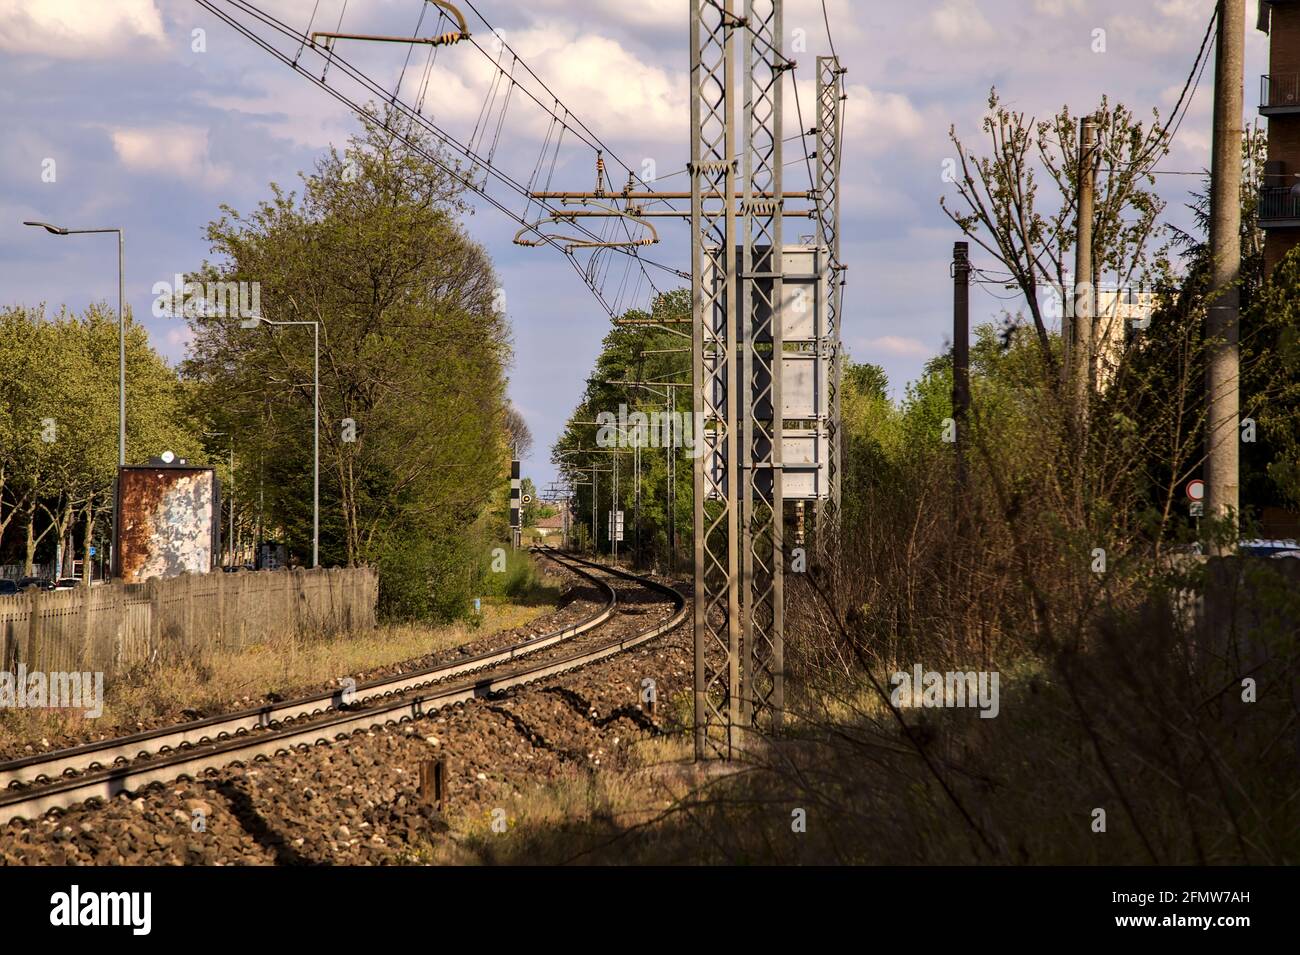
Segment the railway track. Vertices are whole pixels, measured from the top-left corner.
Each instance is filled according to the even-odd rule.
[[[379,725],[404,722],[453,704],[462,703],[577,669],[654,639],[682,624],[689,610],[681,592],[651,579],[546,548],[538,548],[544,556],[599,586],[608,597],[602,608],[579,623],[454,663],[382,678],[356,687],[345,702],[343,691],[325,693],[11,761],[0,764],[0,825],[14,818],[35,818],[50,810],[94,799],[108,799],[122,793],[306,746],[325,744]],[[636,583],[667,598],[673,605],[671,616],[648,629],[594,641],[575,652],[476,677],[471,674],[524,659],[591,632],[617,618],[617,591],[596,571]]]

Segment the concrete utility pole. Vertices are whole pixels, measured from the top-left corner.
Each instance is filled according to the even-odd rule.
[[[1084,117],[1080,125],[1078,180],[1078,204],[1076,222],[1077,241],[1076,246],[1074,312],[1074,381],[1076,408],[1079,422],[1086,425],[1088,402],[1092,387],[1094,369],[1093,352],[1093,324],[1096,296],[1093,269],[1093,224],[1095,208],[1096,165],[1096,123],[1093,117]]]
[[[954,362],[952,402],[955,427],[956,469],[958,480],[958,513],[963,502],[959,499],[964,497],[966,481],[965,455],[966,445],[966,431],[970,402],[969,371],[969,285],[970,279],[969,244],[965,241],[954,242],[952,272],[954,280],[953,333]]]
[[[1211,294],[1206,330],[1209,347],[1207,370],[1207,449],[1206,476],[1207,517],[1236,520],[1239,510],[1239,280],[1241,260],[1240,228],[1241,224],[1240,190],[1242,173],[1243,75],[1245,20],[1245,0],[1220,0],[1213,114],[1214,129],[1211,177],[1210,246],[1212,259]]]

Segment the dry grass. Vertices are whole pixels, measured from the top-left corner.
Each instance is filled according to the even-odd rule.
[[[677,815],[703,783],[735,769],[720,763],[694,764],[691,734],[682,732],[631,741],[626,765],[620,769],[572,767],[553,780],[521,788],[506,802],[505,831],[495,831],[492,809],[476,807],[466,811],[452,809],[447,820],[452,836],[417,848],[406,861],[416,864],[613,864],[693,862],[698,858],[698,839],[686,831]]]
[[[0,746],[77,736],[125,734],[161,720],[190,718],[231,709],[274,695],[285,699],[314,686],[467,644],[499,632],[526,625],[551,609],[560,592],[558,582],[552,578],[540,585],[520,603],[507,600],[485,601],[478,625],[461,622],[435,627],[408,624],[380,626],[368,632],[330,637],[309,637],[271,644],[258,644],[237,652],[217,652],[186,663],[143,668],[105,686],[104,712],[98,719],[87,719],[80,710],[0,709]]]
[[[999,717],[983,720],[972,710],[905,708],[910,734],[902,733],[881,698],[851,683],[842,692],[806,694],[793,705],[785,736],[755,746],[743,762],[694,764],[688,731],[637,740],[622,769],[575,767],[555,780],[520,789],[507,800],[507,831],[493,831],[491,809],[451,812],[452,841],[438,840],[408,861],[441,864],[1080,864],[1293,862],[1299,849],[1294,771],[1280,765],[1290,703],[1280,695],[1244,707],[1225,700],[1223,715],[1238,752],[1203,725],[1201,749],[1222,771],[1222,793],[1203,777],[1205,769],[1159,730],[1165,704],[1144,691],[1136,699],[1113,681],[1094,699],[1085,691],[1082,720],[1068,688],[1047,668],[1024,661],[1004,669]],[[1106,811],[1106,831],[1094,829],[1096,809]]]

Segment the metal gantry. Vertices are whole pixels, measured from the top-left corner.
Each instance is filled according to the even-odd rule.
[[[740,0],[694,0],[691,9],[691,176],[692,387],[695,421],[703,421],[703,453],[694,458],[694,565],[695,745],[697,758],[737,755],[745,729],[780,728],[784,706],[784,526],[786,501],[815,502],[818,531],[828,532],[838,521],[840,459],[838,426],[840,330],[839,187],[843,71],[834,57],[819,57],[815,188],[809,193],[784,192],[782,93],[785,73],[796,65],[782,53],[783,0],[744,0],[744,17],[736,13]],[[813,245],[784,246],[782,219],[805,214],[816,221]],[[632,191],[631,184],[618,196],[628,204],[618,215],[641,215],[635,200],[668,200],[681,194]],[[539,192],[536,198],[590,203],[611,197],[600,188],[593,192]],[[812,210],[786,209],[788,199],[812,200]],[[609,216],[611,211],[597,206],[574,215]],[[615,320],[617,324],[661,324],[660,320]],[[743,74],[737,69],[738,42],[743,42]],[[796,544],[802,544],[802,509]]]

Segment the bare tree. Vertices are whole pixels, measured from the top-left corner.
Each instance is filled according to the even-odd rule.
[[[952,209],[944,196],[940,206],[962,231],[1000,263],[1024,298],[1044,364],[1055,373],[1059,367],[1039,289],[1046,284],[1065,290],[1070,255],[1078,235],[1075,226],[1079,178],[1078,149],[1078,119],[1065,106],[1051,120],[1039,122],[1005,106],[993,88],[982,128],[989,141],[989,154],[982,156],[968,149],[952,127],[949,134],[958,154],[960,173],[954,184],[962,208]],[[1156,113],[1150,127],[1135,121],[1134,114],[1120,103],[1112,107],[1105,97],[1093,115],[1097,123],[1100,165],[1094,228],[1094,276],[1125,286],[1147,267],[1147,248],[1165,204],[1155,193],[1150,167],[1167,151],[1167,137]],[[1040,195],[1044,181],[1054,186],[1053,196]]]

